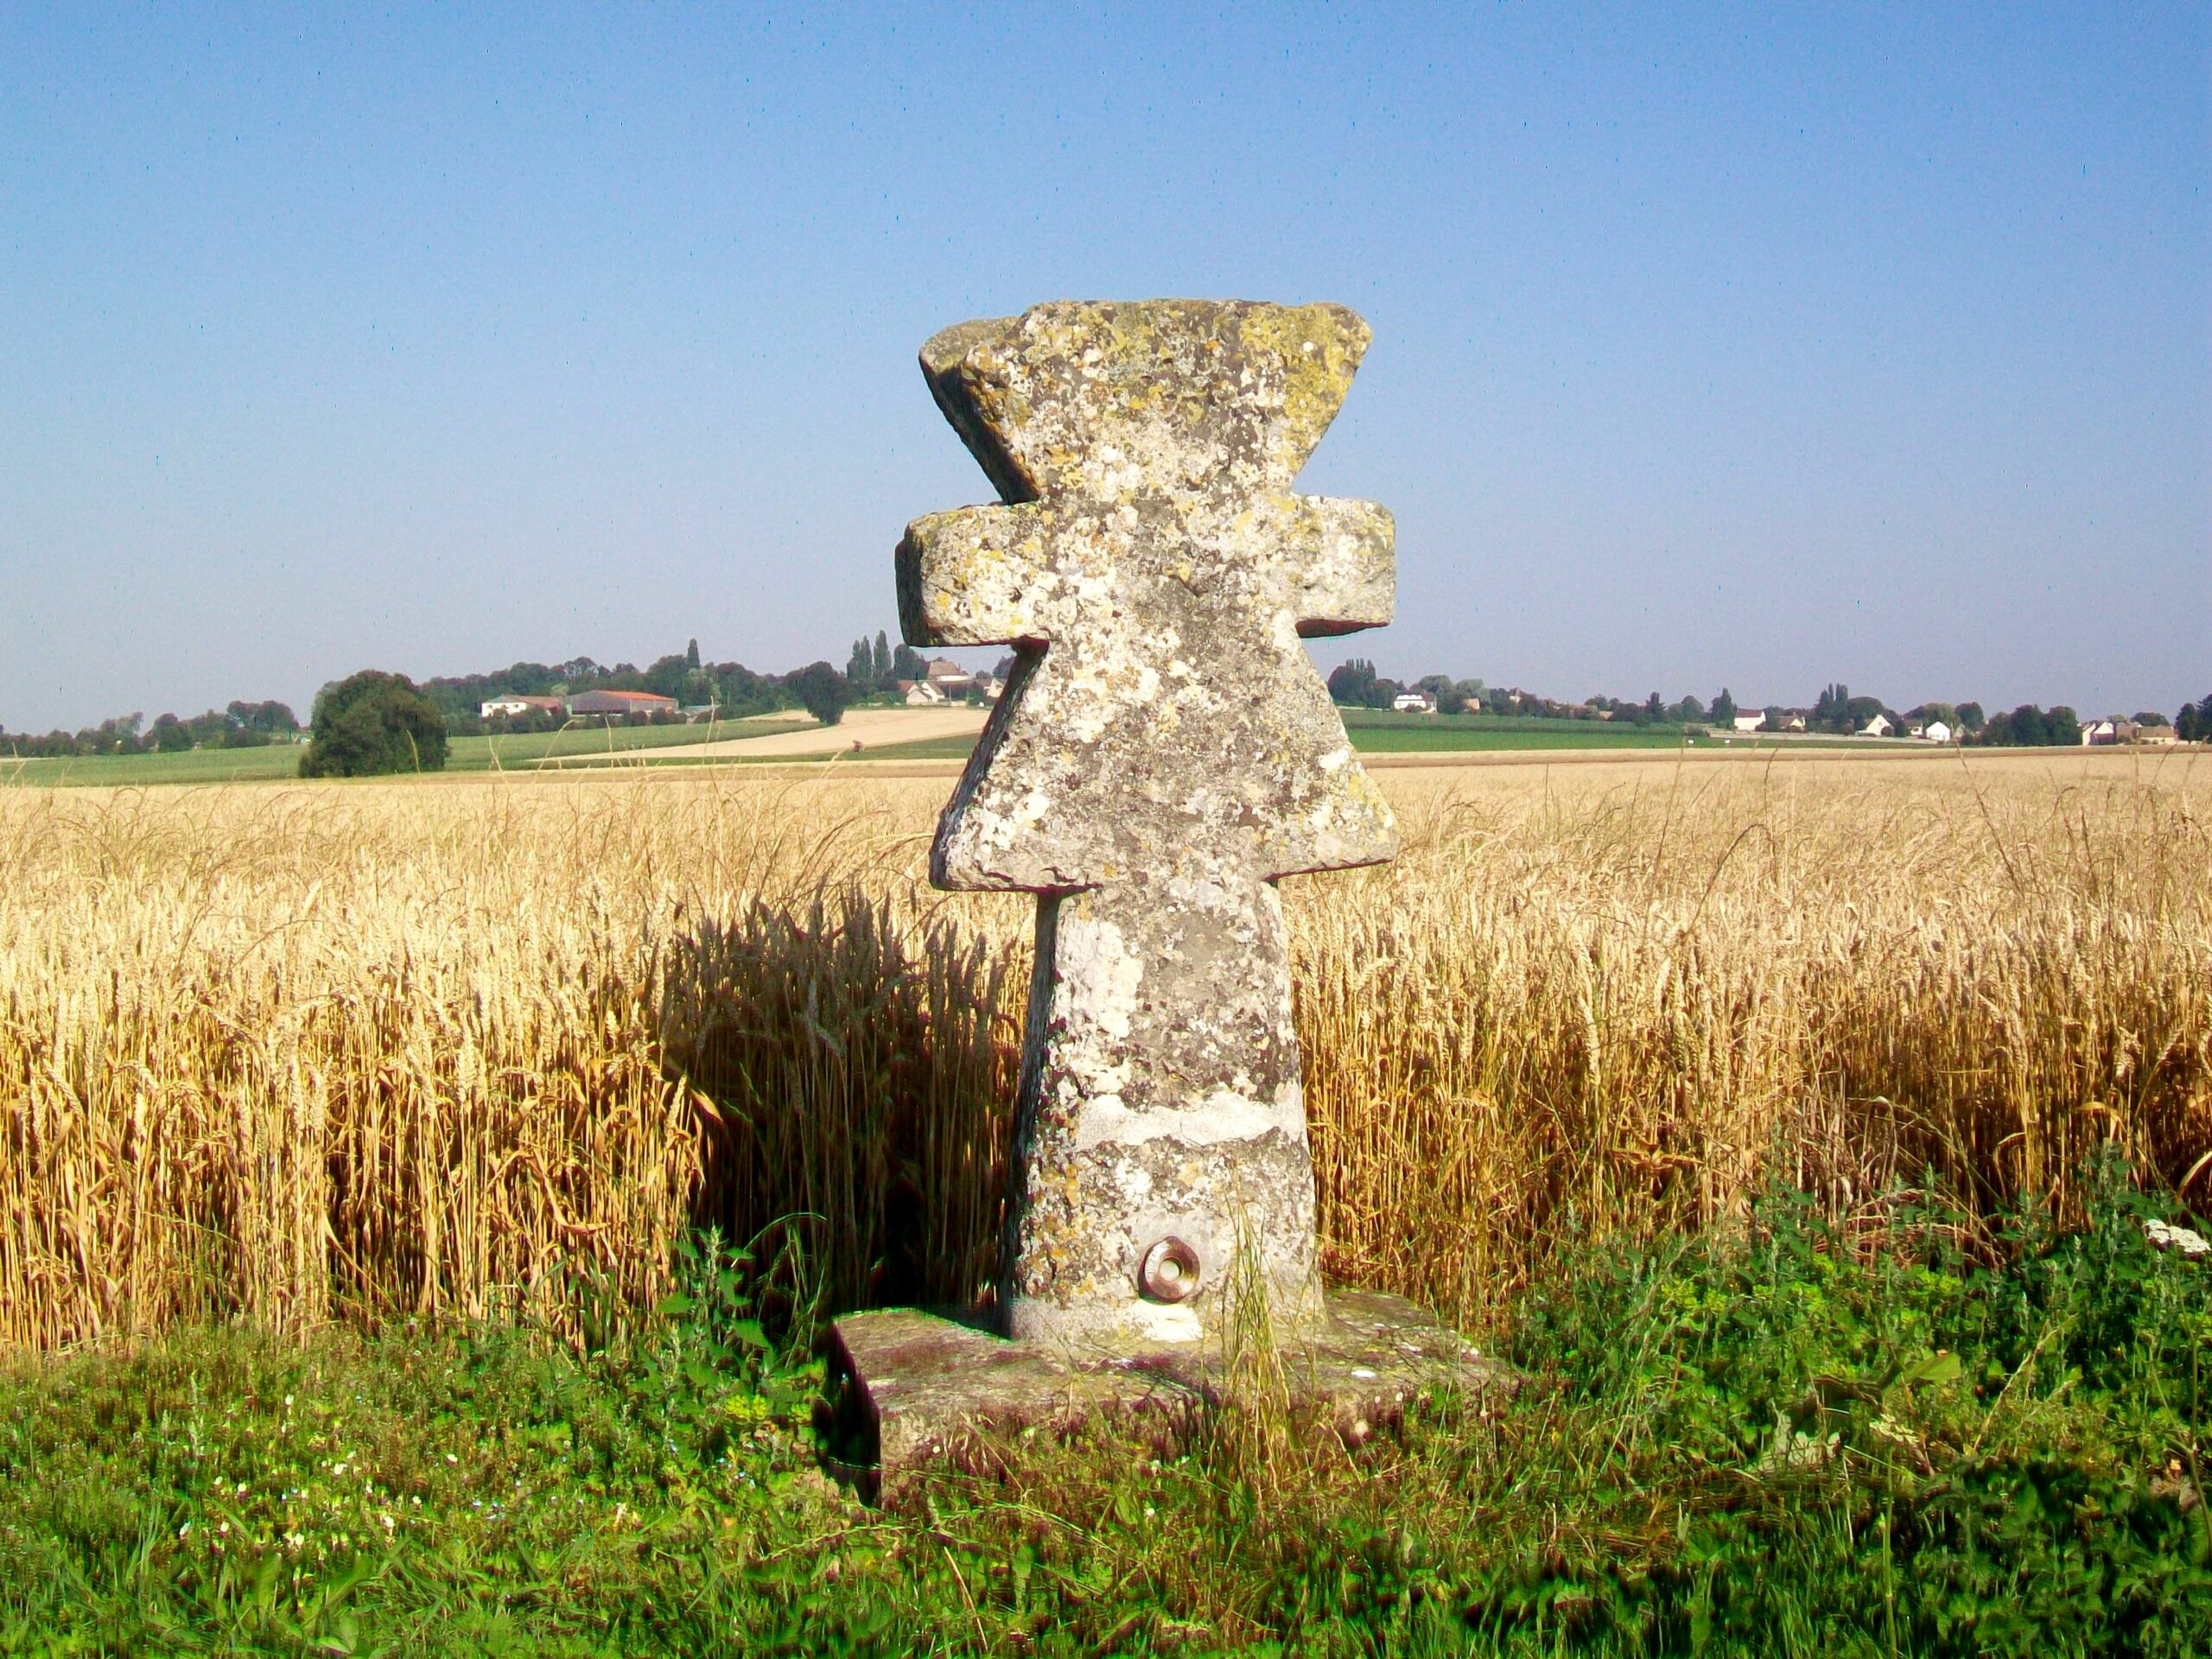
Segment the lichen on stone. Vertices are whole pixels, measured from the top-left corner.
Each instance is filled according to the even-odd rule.
[[[942,819],[931,866],[938,886],[1044,895],[1002,1300],[1014,1331],[1109,1345],[1217,1325],[1236,1238],[1257,1249],[1268,1292],[1293,1323],[1315,1308],[1313,1205],[1276,878],[1381,861],[1395,851],[1390,813],[1355,758],[1302,639],[1387,623],[1394,603],[1393,522],[1377,505],[1294,494],[1292,483],[1340,405],[1370,337],[1364,322],[1340,306],[1166,300],[1042,304],[1017,318],[959,324],[926,343],[921,362],[934,397],[999,491],[1001,505],[933,513],[911,524],[897,555],[903,627],[915,645],[1012,644],[1020,664]],[[1134,1262],[1165,1231],[1199,1251],[1203,1287],[1170,1319],[1138,1298]]]

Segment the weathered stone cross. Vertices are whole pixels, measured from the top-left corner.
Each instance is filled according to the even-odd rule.
[[[1389,622],[1394,605],[1393,523],[1380,505],[1293,493],[1292,481],[1339,408],[1370,334],[1357,315],[1336,306],[1164,301],[1041,305],[1016,319],[964,323],[933,337],[920,354],[931,391],[1007,504],[935,514],[912,523],[898,552],[903,631],[914,645],[1014,645],[1020,664],[942,819],[931,864],[939,887],[1028,890],[1042,895],[999,1305],[1006,1334],[1079,1351],[1126,1353],[1201,1339],[1228,1317],[1234,1287],[1263,1286],[1278,1325],[1310,1328],[1324,1317],[1314,1248],[1314,1196],[1277,877],[1389,859],[1395,830],[1300,641]]]

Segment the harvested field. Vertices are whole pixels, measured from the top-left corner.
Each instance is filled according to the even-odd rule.
[[[964,706],[904,709],[861,709],[848,711],[836,726],[826,727],[810,721],[787,731],[766,731],[746,736],[658,749],[650,756],[653,761],[841,756],[864,753],[868,748],[950,738],[972,738],[981,734],[988,715],[986,709]],[[593,765],[594,758],[582,757],[569,764]]]
[[[43,1348],[233,1313],[282,1330],[535,1309],[559,1321],[661,1292],[673,1237],[695,1216],[794,1247],[839,1301],[972,1294],[988,1272],[992,1206],[1027,977],[1028,900],[937,895],[919,878],[944,782],[831,775],[804,781],[697,771],[656,778],[515,778],[130,791],[0,791],[0,1343]],[[1406,847],[1395,866],[1287,882],[1331,1268],[1480,1324],[1570,1239],[1726,1219],[1774,1175],[1859,1224],[1931,1179],[1980,1207],[2027,1191],[2059,1195],[2086,1152],[2111,1141],[2201,1199],[2212,1130],[2212,766],[2069,754],[1961,760],[1530,763],[1389,773]]]

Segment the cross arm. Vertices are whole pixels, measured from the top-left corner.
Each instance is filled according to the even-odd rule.
[[[1325,637],[1388,624],[1395,612],[1395,524],[1389,511],[1369,501],[1295,495],[1287,500],[1290,522],[1285,527],[1285,546],[1298,550],[1291,597],[1301,637]]]
[[[1044,639],[1048,633],[1040,613],[1051,525],[1048,510],[1039,503],[963,508],[913,520],[896,552],[902,631],[908,643],[918,646],[998,644]]]

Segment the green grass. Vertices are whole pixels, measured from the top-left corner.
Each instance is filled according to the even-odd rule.
[[[185,785],[296,779],[302,746],[281,744],[253,748],[187,751],[181,753],[82,757],[15,760],[0,753],[0,787],[16,785],[35,787]],[[632,753],[794,729],[788,721],[753,720],[694,726],[581,727],[553,733],[454,737],[449,741],[447,772],[457,772],[529,769],[544,760]]]
[[[1354,749],[1363,753],[1434,753],[1582,748],[1605,749],[1675,748],[1685,741],[1677,728],[1616,728],[1609,722],[1420,715],[1341,709]],[[963,759],[973,747],[973,740],[957,737],[873,747],[864,756],[873,760]],[[1692,747],[1707,747],[1706,739],[1692,739]]]
[[[1432,715],[1350,709],[1340,710],[1355,750],[1370,753],[1707,748],[1725,746],[1706,735],[1684,736],[1680,728],[1516,716]],[[751,720],[704,726],[614,728],[499,737],[456,737],[450,741],[448,772],[530,770],[543,760],[616,754],[655,766],[725,765],[817,765],[855,758],[848,751],[820,755],[727,755],[710,760],[654,758],[651,750],[799,729],[789,721]],[[195,752],[176,754],[11,761],[0,754],[0,787],[200,784],[295,778],[300,750],[292,745],[264,748]],[[964,760],[974,747],[972,737],[944,737],[868,747],[858,758],[872,760]],[[1917,747],[1848,739],[1737,740],[1725,747],[1789,753],[1811,747],[1882,753]]]
[[[1344,710],[1347,731],[1355,748],[1362,753],[1408,753],[1566,749],[1672,749],[1685,741],[1678,728],[1619,727],[1587,721],[1485,717],[1427,716],[1382,711]],[[964,760],[975,747],[973,737],[956,736],[873,746],[858,755],[760,757],[778,764],[820,764],[832,760]],[[1692,738],[1690,747],[1711,747],[1707,739]]]
[[[2212,1369],[2212,1266],[2152,1249],[2140,1224],[2156,1206],[2108,1180],[2085,1231],[2064,1237],[2025,1217],[2004,1238],[1975,1237],[1957,1217],[1894,1208],[1883,1250],[1867,1253],[1779,1196],[1739,1235],[1584,1252],[1581,1268],[1523,1306],[1506,1347],[1531,1378],[1518,1404],[1489,1418],[1431,1399],[1406,1433],[1348,1453],[1332,1434],[1274,1408],[1231,1404],[1175,1441],[1037,1438],[997,1477],[938,1476],[899,1514],[863,1511],[816,1472],[807,1420],[819,1369],[777,1356],[747,1311],[742,1265],[694,1256],[683,1297],[588,1354],[519,1328],[323,1337],[296,1349],[235,1330],[192,1332],[139,1349],[20,1363],[0,1376],[0,1653],[546,1654],[1097,1653],[1952,1655],[2199,1655],[2212,1648],[2212,1534],[2198,1494]]]
[[[290,743],[249,748],[198,750],[173,753],[15,760],[0,752],[0,786],[137,785],[210,784],[296,778],[302,747]]]
[[[1587,748],[1592,749],[1669,749],[1705,746],[1703,738],[1685,739],[1679,728],[1618,726],[1611,722],[1510,717],[1427,715],[1373,711],[1344,710],[1347,732],[1356,749],[1364,753],[1408,753]]]
[[[845,758],[868,760],[965,760],[974,749],[976,740],[974,736],[951,736],[874,746],[858,754]]]
[[[483,771],[497,766],[509,770],[524,769],[545,760],[615,754],[750,737],[800,728],[802,723],[785,720],[753,719],[698,725],[578,728],[550,734],[528,734],[493,737],[463,737],[451,740],[448,770]]]

